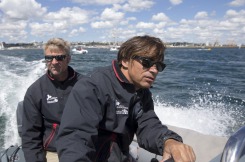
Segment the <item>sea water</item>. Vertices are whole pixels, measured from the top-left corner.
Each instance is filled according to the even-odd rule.
[[[166,50],[165,62],[167,66],[163,72],[159,73],[157,78],[151,89],[153,96],[156,112],[162,123],[179,127],[191,129],[207,135],[228,136],[245,124],[245,49],[227,48],[219,48],[208,51],[195,49],[181,48],[170,48]],[[19,49],[17,50],[0,50],[0,145],[0,150],[15,144],[20,144],[20,139],[17,132],[16,113],[17,103],[23,100],[27,88],[37,79],[46,72],[42,49]],[[89,48],[87,54],[79,55],[72,55],[72,60],[70,65],[79,72],[83,74],[89,73],[96,67],[111,65],[111,61],[117,58],[117,54],[106,49]]]

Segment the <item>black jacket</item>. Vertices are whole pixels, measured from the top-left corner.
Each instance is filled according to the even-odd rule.
[[[135,132],[137,137],[137,141],[140,147],[142,147],[151,152],[161,155],[163,151],[163,146],[164,140],[171,138],[182,141],[181,137],[169,130],[166,126],[162,125],[154,110],[152,96],[149,89],[142,89],[136,92],[134,85],[129,83],[121,71],[117,63],[114,61],[112,65],[104,68],[99,68],[93,72],[90,76],[85,77],[78,82],[73,89],[67,101],[62,118],[57,140],[57,149],[59,156],[61,162],[80,162],[84,161],[102,162],[106,161],[117,162],[128,161],[129,151],[129,146],[133,139]]]
[[[61,83],[53,79],[49,74],[45,74],[36,81],[28,88],[24,98],[23,105],[22,128],[22,146],[26,160],[26,162],[45,162],[46,160],[45,152],[46,150],[54,152],[56,151],[55,141],[64,107],[71,90],[75,84],[82,76],[78,73],[74,71],[71,67],[68,67],[69,72],[69,76],[67,80]]]

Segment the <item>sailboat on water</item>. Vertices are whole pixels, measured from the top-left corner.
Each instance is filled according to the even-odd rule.
[[[110,46],[110,51],[118,51],[120,47],[118,44],[118,42],[116,40],[115,31],[113,31],[113,37],[114,41],[113,39],[113,44],[114,45]]]
[[[0,50],[3,50],[4,48],[3,42],[0,42]]]

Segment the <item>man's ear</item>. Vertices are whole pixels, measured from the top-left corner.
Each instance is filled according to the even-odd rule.
[[[122,62],[122,68],[124,69],[128,69],[129,64],[129,60],[123,59]]]
[[[71,60],[71,55],[68,55],[67,58],[67,63],[69,64]]]

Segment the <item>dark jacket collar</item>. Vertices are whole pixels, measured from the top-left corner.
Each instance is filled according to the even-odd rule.
[[[116,60],[113,60],[112,62],[112,66],[115,74],[118,79],[120,82],[128,83],[131,84],[129,82],[122,72],[118,63]]]

